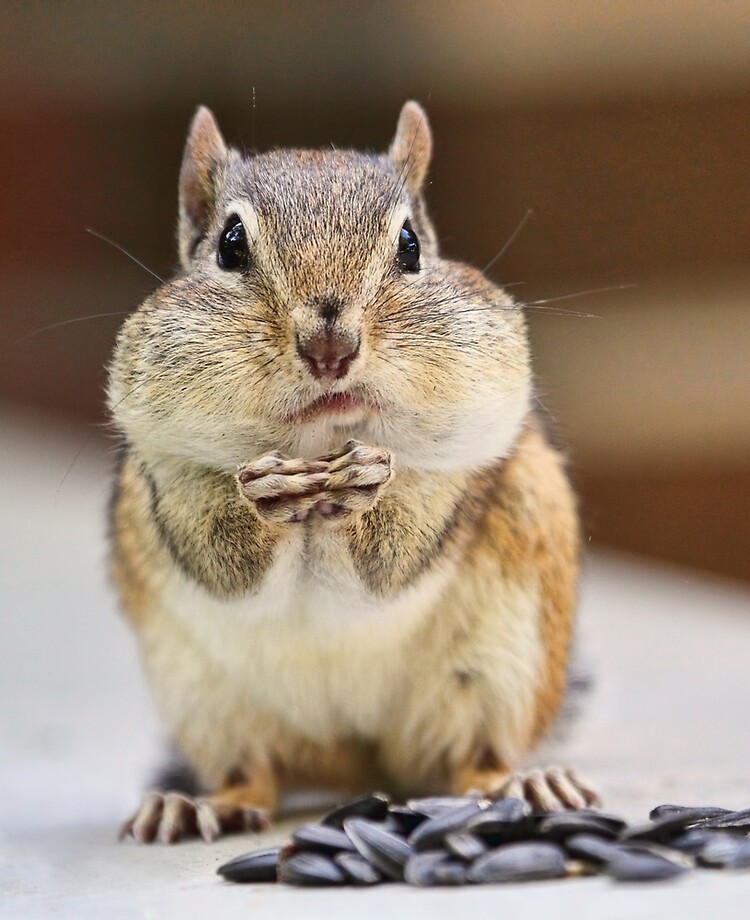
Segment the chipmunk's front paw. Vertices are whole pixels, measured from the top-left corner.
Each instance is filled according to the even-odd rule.
[[[245,831],[257,831],[270,827],[270,819],[262,809],[213,802],[208,798],[188,796],[177,792],[152,792],[146,794],[139,808],[123,825],[119,834],[120,841],[131,836],[137,843],[151,843],[156,841],[167,844],[175,843],[183,839],[201,837],[208,843],[224,834]]]
[[[366,511],[374,505],[382,488],[392,476],[391,457],[387,450],[368,446],[356,441],[348,441],[340,451],[312,460],[288,459],[279,454],[273,454],[247,465],[239,470],[236,477],[239,490],[244,499],[252,503],[259,517],[269,522],[280,523],[301,523],[316,515],[326,519],[340,518],[352,513]]]
[[[288,459],[279,454],[272,454],[241,468],[236,475],[237,484],[241,495],[254,506],[255,511],[261,519],[275,523],[300,523],[305,521],[321,499],[321,492],[328,480],[328,462],[324,460],[314,460]]]
[[[325,518],[338,518],[352,513],[368,511],[378,499],[382,489],[393,475],[391,456],[387,450],[369,446],[351,439],[340,452],[325,458],[328,462],[328,475],[319,501],[316,505],[316,513]]]

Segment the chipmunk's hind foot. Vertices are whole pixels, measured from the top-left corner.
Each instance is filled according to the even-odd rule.
[[[589,783],[581,778],[574,770],[555,766],[510,772],[500,764],[490,768],[467,767],[458,772],[452,787],[453,792],[461,795],[475,793],[495,799],[513,797],[526,801],[534,811],[549,812],[584,809],[599,806],[599,797]]]
[[[123,824],[119,834],[120,841],[130,837],[139,843],[157,842],[168,844],[199,837],[209,843],[225,834],[247,831],[258,831],[268,828],[271,823],[268,813],[264,809],[248,805],[218,801],[212,797],[192,796],[177,792],[153,792],[146,793],[137,811]]]
[[[583,809],[600,806],[600,798],[587,781],[583,780],[574,770],[555,766],[548,767],[532,769],[513,773],[493,794],[499,797],[515,797],[525,800],[535,811],[548,812]]]

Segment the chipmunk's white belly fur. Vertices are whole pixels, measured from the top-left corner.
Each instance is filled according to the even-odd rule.
[[[451,565],[421,580],[418,587],[403,592],[395,599],[384,600],[368,594],[356,580],[344,579],[338,584],[326,583],[312,572],[298,545],[287,546],[266,576],[259,592],[236,600],[221,601],[175,570],[165,585],[160,604],[165,619],[179,630],[179,639],[162,640],[163,628],[157,627],[158,639],[153,645],[144,637],[149,670],[169,668],[170,680],[154,680],[158,704],[168,725],[177,730],[188,719],[220,719],[236,707],[250,723],[265,722],[280,723],[312,740],[326,744],[345,737],[375,738],[385,730],[408,668],[407,651],[409,641],[450,575]],[[216,686],[216,698],[196,699],[191,687]]]

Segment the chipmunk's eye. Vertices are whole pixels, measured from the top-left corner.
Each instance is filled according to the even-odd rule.
[[[401,229],[399,235],[399,241],[397,257],[398,264],[403,271],[415,272],[419,270],[420,248],[419,242],[416,234],[411,226],[410,222],[407,220]]]
[[[228,220],[221,234],[218,245],[217,260],[220,267],[226,270],[245,270],[249,264],[249,253],[246,233],[243,224],[236,215],[232,215]]]

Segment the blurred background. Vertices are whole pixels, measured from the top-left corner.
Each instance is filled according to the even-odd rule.
[[[550,301],[528,311],[541,395],[568,450],[591,545],[618,547],[750,580],[750,180],[750,4],[683,0],[432,2],[82,2],[4,2],[0,8],[0,406],[31,413],[40,425],[53,413],[67,425],[89,425],[93,444],[102,437],[104,368],[120,321],[157,283],[148,273],[84,228],[109,236],[162,277],[175,269],[176,181],[187,125],[198,102],[213,107],[229,142],[249,148],[329,145],[384,149],[391,138],[400,106],[410,96],[427,105],[437,143],[428,199],[447,255],[484,266],[502,249],[530,208],[534,212],[489,274],[528,303]],[[74,456],[53,462],[55,485]],[[570,297],[593,288],[612,288],[609,292]]]

